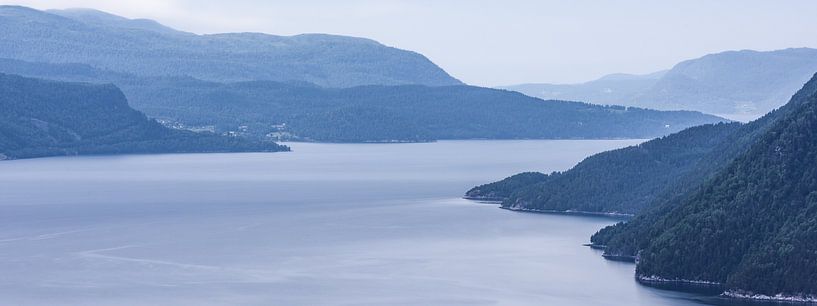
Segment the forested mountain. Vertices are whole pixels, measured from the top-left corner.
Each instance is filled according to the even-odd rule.
[[[465,197],[504,197],[503,206],[514,209],[553,211],[580,210],[605,213],[622,212],[639,213],[632,220],[600,230],[591,240],[596,246],[603,246],[607,257],[637,259],[637,277],[643,283],[704,286],[725,290],[728,296],[791,299],[809,299],[817,294],[817,186],[817,76],[804,86],[784,107],[748,124],[721,124],[696,127],[633,147],[598,154],[587,159],[569,171],[547,175],[526,173],[472,189]]]
[[[194,127],[211,126],[218,132],[233,132],[252,137],[339,142],[396,141],[423,141],[445,139],[517,139],[524,138],[547,139],[584,138],[649,138],[665,135],[691,126],[719,122],[721,118],[694,112],[664,112],[642,109],[559,101],[544,101],[514,92],[468,86],[362,86],[350,88],[325,88],[303,82],[282,82],[260,81],[232,83],[209,82],[187,77],[143,77],[96,69],[87,65],[32,63],[15,60],[0,60],[0,71],[50,79],[113,83],[122,88],[133,107],[153,117]]]
[[[389,47],[368,39],[317,34],[298,35],[286,37],[254,33],[241,33],[198,35],[174,30],[149,20],[132,20],[94,10],[42,11],[16,6],[0,6],[0,57],[45,63],[76,63],[87,64],[95,68],[144,76],[189,76],[208,81],[229,82],[260,80],[287,81],[304,81],[327,87],[349,87],[361,85],[392,85],[419,84],[433,86],[455,85],[462,84],[420,54]]]
[[[466,193],[466,197],[472,198],[489,197],[503,197],[503,207],[517,210],[574,211],[635,214],[648,207],[652,207],[686,193],[702,183],[742,154],[781,117],[792,112],[795,107],[803,103],[805,97],[817,89],[808,83],[784,107],[750,123],[744,124],[733,123],[709,125],[690,128],[675,134],[649,141],[639,145],[597,154],[586,159],[568,171],[539,176],[537,181],[521,176],[512,176],[499,182],[476,187]]]
[[[553,173],[550,175],[537,172],[524,172],[509,177],[500,181],[495,182],[478,186],[473,188],[467,192],[464,198],[472,200],[497,201],[504,201],[512,195],[516,191],[532,185],[541,183],[545,181],[558,176],[558,173]]]
[[[597,154],[586,159],[573,168],[562,173],[553,173],[540,181],[527,184],[511,182],[520,179],[513,176],[505,179],[498,184],[488,184],[474,188],[465,195],[470,198],[479,198],[487,194],[501,194],[504,199],[502,203],[503,207],[516,210],[565,211],[577,211],[595,213],[614,213],[635,214],[646,208],[654,206],[689,191],[703,182],[742,153],[783,114],[790,112],[792,108],[810,88],[805,86],[786,106],[759,119],[746,124],[731,123],[694,127],[669,136],[649,141],[639,145]],[[514,189],[498,188],[502,186],[522,186]]]
[[[97,85],[39,80],[4,74],[0,75],[0,159],[9,159],[64,155],[91,154],[194,152],[281,151],[289,149],[271,142],[253,142],[233,137],[227,137],[206,133],[199,134],[187,131],[171,130],[129,107],[123,94],[114,85]]]
[[[574,211],[594,213],[635,214],[652,203],[659,194],[678,189],[675,185],[681,182],[678,178],[689,174],[702,159],[709,154],[740,127],[739,123],[721,123],[690,128],[681,132],[649,141],[639,145],[601,153],[587,158],[568,171],[534,175],[530,173],[512,176],[501,181],[476,187],[466,193],[466,198],[479,199],[484,197],[503,200],[502,206],[507,209],[533,211]]]
[[[812,79],[785,108],[764,118],[771,118],[769,127],[752,141],[751,146],[725,167],[692,191],[665,201],[629,222],[604,229],[593,237],[594,243],[607,245],[606,253],[639,256],[637,275],[644,281],[686,280],[721,284],[733,296],[748,296],[757,295],[807,298],[817,296],[817,182],[817,79]]]
[[[528,84],[504,87],[545,99],[578,100],[592,103],[634,106],[664,110],[682,109],[743,118],[756,118],[783,105],[789,96],[807,81],[817,69],[817,49],[799,48],[763,52],[748,50],[723,52],[681,62],[668,71],[642,76],[619,77],[615,75],[582,84],[563,85],[545,84]]]

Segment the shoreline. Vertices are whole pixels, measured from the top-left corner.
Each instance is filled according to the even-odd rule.
[[[789,295],[779,294],[772,296],[761,294],[757,294],[740,290],[728,290],[719,295],[725,298],[730,299],[743,301],[764,302],[785,303],[801,305],[806,305],[817,304],[817,296],[803,295]]]
[[[817,296],[803,295],[789,295],[779,294],[772,296],[754,293],[741,290],[726,290],[724,284],[716,282],[679,279],[667,279],[656,276],[635,275],[636,282],[644,286],[665,290],[694,293],[736,301],[763,303],[788,303],[794,305],[817,305]],[[569,210],[565,211],[524,209],[501,206],[498,208],[514,212],[525,213],[580,216],[600,217],[618,219],[631,219],[634,214],[591,212]],[[486,197],[472,197],[464,196],[463,199],[485,204],[501,204],[505,199]],[[607,255],[601,255],[606,260],[635,263],[637,259],[633,256]],[[589,243],[582,245],[597,250],[604,250],[607,246]]]
[[[573,210],[548,210],[528,209],[524,209],[509,207],[501,207],[499,208],[515,212],[545,214],[571,215],[586,216],[603,217],[619,219],[629,219],[635,216],[633,214],[617,213],[593,212]]]
[[[634,214],[616,213],[609,213],[592,211],[572,210],[539,209],[524,209],[509,207],[503,207],[501,206],[498,208],[515,212],[539,214],[560,215],[582,216],[611,218],[620,220],[622,219],[626,220],[635,216]],[[504,198],[494,197],[475,197],[463,196],[462,199],[476,202],[484,204],[502,204],[505,200]]]
[[[463,196],[462,199],[473,201],[485,204],[502,204],[502,203],[505,199],[506,198],[496,197],[475,197]]]
[[[653,275],[653,276],[636,275],[635,278],[638,283],[650,287],[666,290],[671,290],[675,291],[696,293],[710,295],[718,295],[723,293],[725,288],[722,283],[707,281],[680,279],[668,279]]]
[[[689,280],[683,279],[667,279],[656,276],[650,276],[636,275],[636,281],[642,285],[659,289],[710,295],[728,300],[755,303],[782,303],[794,305],[810,305],[817,304],[817,296],[807,295],[794,295],[778,294],[773,296],[755,293],[738,289],[725,289],[725,285],[718,282]]]
[[[633,214],[610,212],[594,212],[574,210],[548,210],[528,209],[524,209],[509,207],[503,207],[501,206],[498,208],[515,212],[527,213],[546,214],[571,215],[585,216],[604,217],[619,219],[629,219],[635,216]],[[487,204],[501,204],[506,199],[498,197],[475,197],[463,196],[462,199]]]

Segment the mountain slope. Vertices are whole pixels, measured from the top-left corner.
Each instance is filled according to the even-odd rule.
[[[689,109],[718,114],[745,113],[762,115],[782,105],[790,95],[808,81],[817,69],[817,50],[805,48],[761,52],[749,50],[722,52],[679,63],[664,75],[654,86],[636,98],[639,106],[662,109]]]
[[[467,86],[365,86],[350,88],[324,88],[301,82],[275,82],[263,81],[232,83],[209,82],[187,77],[156,77],[148,78],[95,69],[87,65],[32,63],[13,60],[0,60],[0,71],[44,78],[105,83],[109,82],[121,87],[134,107],[153,117],[190,126],[213,126],[217,132],[239,132],[247,136],[339,142],[396,141],[417,141],[478,138],[501,139],[535,138],[540,139],[585,138],[644,138],[664,135],[690,126],[718,122],[720,118],[693,112],[660,112],[635,108],[609,107],[562,101],[543,101],[513,92]]]
[[[363,141],[464,139],[478,138],[499,139],[628,138],[651,137],[673,132],[689,126],[721,121],[720,118],[692,112],[660,112],[635,108],[605,107],[580,103],[557,101],[544,101],[512,92],[466,86],[436,87],[414,86],[371,86],[342,89],[328,89],[309,86],[264,82],[240,83],[198,87],[194,82],[188,82],[185,89],[174,81],[160,90],[153,90],[143,87],[139,90],[131,90],[136,101],[152,103],[139,106],[150,113],[161,113],[161,106],[152,101],[173,100],[177,109],[193,110],[187,114],[174,110],[172,114],[181,114],[182,121],[190,122],[195,118],[211,118],[209,122],[236,123],[258,127],[271,124],[286,124],[286,132],[301,138],[322,141],[356,142]],[[145,97],[142,93],[151,93],[161,94],[153,97]]]
[[[504,87],[509,89],[546,99],[579,100],[592,103],[634,106],[664,110],[683,109],[743,118],[756,118],[782,105],[788,97],[807,81],[817,69],[817,49],[798,48],[762,52],[749,50],[721,52],[681,62],[669,70],[649,75],[622,78],[608,77],[581,84],[556,85],[552,84],[529,84]]]
[[[568,171],[535,176],[536,179],[515,175],[498,182],[476,187],[466,192],[466,198],[478,199],[485,197],[502,200],[502,207],[514,210],[533,211],[577,211],[594,213],[635,214],[651,204],[659,195],[677,188],[678,178],[690,174],[698,163],[728,137],[741,127],[738,123],[696,126],[675,134],[649,141],[639,145],[601,153],[587,158]]]
[[[699,188],[677,199],[674,203],[594,236],[594,242],[608,244],[608,252],[629,250],[641,256],[636,270],[639,277],[648,281],[663,280],[693,280],[719,283],[733,295],[741,296],[754,295],[800,297],[817,296],[817,243],[817,165],[817,97],[814,93],[817,83],[816,79],[805,86],[798,100],[791,103],[791,110],[779,115],[771,127],[756,140],[747,151]],[[634,246],[625,246],[626,240],[641,240]],[[622,237],[632,237],[636,231],[639,237],[626,239]]]
[[[589,157],[565,173],[554,173],[535,181],[526,181],[514,175],[499,182],[476,187],[466,193],[466,197],[475,198],[502,195],[504,207],[519,210],[575,211],[636,214],[646,208],[657,207],[694,189],[730,163],[746,150],[778,120],[791,112],[817,90],[813,82],[809,82],[791,98],[790,102],[778,110],[747,124],[721,124],[710,126],[694,127],[669,136],[649,141],[640,145],[602,153]],[[615,251],[631,255],[632,248],[623,248]],[[629,237],[623,240],[629,241],[636,238]],[[637,219],[630,223],[639,223]]]
[[[602,153],[589,157],[568,171],[548,175],[540,174],[535,181],[522,176],[513,176],[498,182],[475,187],[466,193],[466,198],[501,198],[503,207],[516,210],[541,211],[579,211],[597,213],[613,213],[636,214],[643,211],[647,211],[624,227],[641,223],[652,224],[655,220],[640,221],[645,216],[660,215],[664,208],[672,206],[679,197],[695,189],[742,154],[780,118],[793,112],[796,107],[804,102],[810,93],[817,92],[817,88],[809,82],[782,108],[748,124],[721,124],[689,128],[676,134],[649,141],[640,145]],[[632,231],[627,235],[621,235],[613,242],[607,241],[608,233],[619,230],[615,228],[602,231],[597,237],[599,243],[608,244],[610,254],[630,256],[643,245],[645,233],[641,231]],[[648,227],[633,226],[647,231]]]
[[[349,87],[361,85],[388,85],[419,84],[433,86],[456,85],[460,83],[420,54],[388,47],[367,39],[317,34],[301,35],[287,37],[253,33],[238,33],[207,35],[198,35],[173,30],[148,20],[132,20],[92,10],[74,10],[45,12],[19,6],[0,6],[0,57],[38,62],[88,64],[96,68],[145,76],[190,76],[205,80],[224,82],[260,80],[288,81],[295,80],[331,87]]]
[[[671,200],[694,189],[731,162],[741,154],[782,116],[791,112],[809,92],[817,91],[816,87],[806,86],[796,94],[786,106],[759,119],[746,124],[723,124],[690,128],[669,136],[652,140],[640,145],[597,154],[586,159],[573,168],[563,173],[554,173],[534,184],[522,184],[510,181],[519,180],[514,177],[505,178],[501,184],[489,184],[476,187],[466,193],[466,197],[478,198],[487,193],[501,194],[504,199],[502,205],[513,210],[578,211],[597,213],[615,213],[636,214],[646,209],[655,210]],[[511,190],[496,191],[498,186],[522,186]],[[616,251],[627,255],[632,249]]]
[[[507,207],[536,210],[577,210],[596,208],[603,212],[619,212],[624,207],[642,206],[634,219],[601,230],[590,239],[594,244],[605,248],[605,256],[611,258],[631,258],[637,260],[637,277],[643,283],[662,286],[704,286],[726,291],[726,296],[788,300],[817,300],[817,263],[817,165],[817,75],[780,109],[748,124],[724,124],[693,128],[637,146],[599,154],[587,159],[569,171],[546,176],[526,174],[472,189],[466,196],[489,195],[507,197],[503,205]],[[528,206],[514,207],[522,198],[529,197],[540,202],[528,202]],[[594,203],[606,203],[597,208]]]
[[[282,151],[288,148],[272,143],[257,143],[235,138],[173,130],[164,127],[129,107],[123,94],[113,85],[96,85],[47,81],[0,74],[0,130],[0,159],[37,157],[61,155],[133,153],[210,152],[256,151]]]
[[[811,96],[817,93],[817,82],[812,80],[793,96],[789,103],[777,110],[759,119],[743,125],[696,165],[689,175],[682,177],[668,188],[668,192],[661,194],[643,211],[631,221],[606,228],[593,236],[593,241],[600,244],[607,245],[607,252],[611,254],[629,256],[635,256],[637,251],[644,248],[657,232],[654,227],[663,224],[661,220],[690,195],[699,189],[701,185],[710,180],[742,155],[782,119],[795,114],[801,106],[808,103]]]

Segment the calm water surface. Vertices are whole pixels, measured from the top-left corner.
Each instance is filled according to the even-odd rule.
[[[459,199],[468,188],[526,170],[550,171],[565,170],[592,153],[638,143],[631,140],[614,141],[452,141],[422,144],[291,144],[295,152],[266,154],[210,154],[55,158],[0,162],[0,305],[526,305],[702,305],[694,296],[642,287],[633,282],[633,265],[602,260],[597,252],[581,246],[598,229],[616,221],[602,218],[515,213]]]

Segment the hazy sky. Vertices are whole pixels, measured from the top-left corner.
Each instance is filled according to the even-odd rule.
[[[528,82],[548,82],[565,83],[585,81],[612,72],[645,73],[669,68],[678,61],[724,50],[743,49],[769,50],[791,47],[817,47],[817,1],[691,0],[668,1],[606,0],[589,1],[577,0],[552,1],[542,0],[471,1],[459,0],[300,0],[296,1],[242,0],[219,1],[209,0],[42,0],[6,1],[0,3],[25,5],[41,9],[52,8],[91,7],[131,18],[150,18],[175,28],[198,33],[248,31],[284,35],[304,33],[326,33],[367,37],[389,45],[422,53],[456,77],[470,84],[491,86]]]

